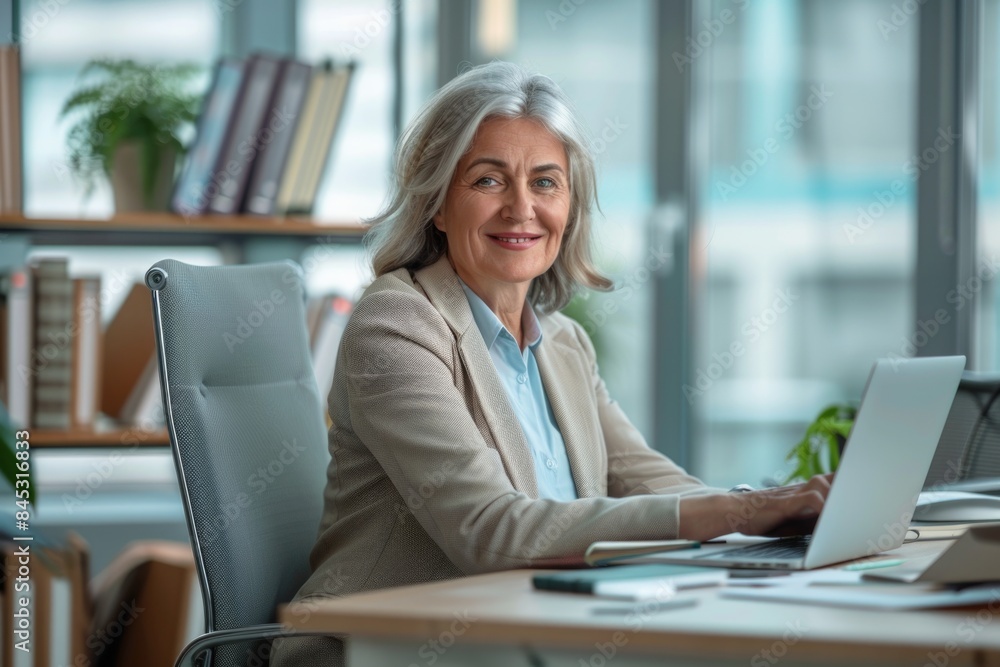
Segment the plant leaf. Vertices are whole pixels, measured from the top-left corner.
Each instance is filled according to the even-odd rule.
[[[169,64],[143,64],[130,59],[115,60],[103,58],[90,61],[82,69],[79,76],[81,84],[64,104],[61,117],[73,114],[74,122],[66,136],[70,171],[82,181],[89,196],[102,173],[109,173],[115,150],[122,141],[136,140],[141,144],[143,172],[141,176],[144,197],[148,197],[156,181],[156,171],[159,167],[159,154],[165,146],[176,145],[178,154],[183,154],[184,146],[180,138],[197,117],[203,95],[190,91],[193,78],[202,71],[200,66],[191,63]]]
[[[12,490],[16,488],[17,473],[18,473],[15,442],[16,442],[16,431],[4,406],[0,402],[0,474],[10,485]],[[34,503],[35,496],[34,477],[29,466],[28,472],[28,501]]]

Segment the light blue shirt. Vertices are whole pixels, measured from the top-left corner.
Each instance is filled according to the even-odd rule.
[[[522,326],[525,339],[528,343],[522,352],[513,336],[480,297],[460,280],[468,299],[475,322],[483,337],[502,383],[521,426],[533,458],[539,497],[564,501],[574,500],[578,498],[567,455],[564,441],[544,391],[534,352],[542,340],[542,332],[536,315],[530,305],[523,310]]]

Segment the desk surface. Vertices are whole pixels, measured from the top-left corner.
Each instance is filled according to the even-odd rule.
[[[797,662],[846,662],[860,659],[877,664],[926,664],[929,654],[953,649],[941,655],[949,665],[1000,665],[1000,608],[984,608],[890,612],[720,598],[717,588],[681,591],[678,596],[699,598],[697,606],[646,614],[639,609],[630,615],[595,615],[595,608],[626,607],[630,604],[573,594],[535,591],[531,585],[532,570],[517,570],[360,594],[310,604],[307,612],[283,609],[281,621],[298,629],[345,633],[357,638],[425,642],[462,624],[462,642],[496,645],[527,644],[552,648],[591,649],[599,642],[613,641],[633,652],[749,660],[776,642],[784,642],[784,651],[793,648]],[[890,554],[908,558],[910,563],[934,557],[948,542],[925,542],[906,545]]]

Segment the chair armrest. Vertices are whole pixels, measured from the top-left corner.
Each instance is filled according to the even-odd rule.
[[[175,662],[175,667],[194,667],[196,658],[205,651],[226,644],[247,641],[274,639],[282,637],[328,636],[334,633],[316,631],[295,631],[277,623],[272,623],[227,630],[222,630],[206,633],[192,640],[183,650]]]

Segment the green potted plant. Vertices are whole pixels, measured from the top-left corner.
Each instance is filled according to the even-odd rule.
[[[16,446],[17,433],[3,404],[0,402],[0,474],[10,485],[11,489],[17,489],[16,481],[18,472],[22,472],[17,455],[18,451],[31,451],[29,450],[18,450]],[[34,486],[30,468],[30,458],[27,474],[29,500],[34,501]],[[0,527],[1,531],[9,527]]]
[[[794,460],[797,466],[790,474],[787,481],[800,480],[807,480],[812,476],[836,471],[843,449],[857,413],[857,408],[847,404],[833,404],[823,409],[806,430],[804,437],[792,448],[785,460]]]
[[[577,293],[561,311],[565,315],[579,323],[588,335],[595,350],[595,354],[599,360],[604,360],[604,342],[600,327],[596,325],[592,317],[588,314],[587,309],[588,301],[593,308],[595,303],[589,300],[588,295],[584,293]]]
[[[97,59],[88,63],[81,72],[79,87],[64,104],[60,117],[71,116],[74,120],[67,137],[70,170],[84,181],[88,197],[102,174],[109,178],[114,194],[116,210],[165,210],[173,182],[176,160],[185,150],[180,136],[196,118],[201,96],[189,92],[191,82],[201,69],[193,65],[145,65],[132,60]]]

